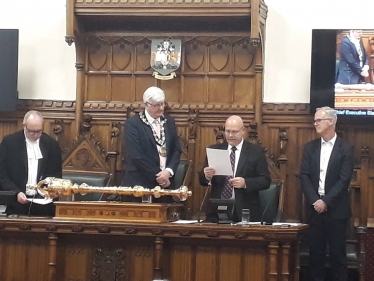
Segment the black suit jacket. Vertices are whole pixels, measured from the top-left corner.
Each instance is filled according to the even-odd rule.
[[[336,82],[344,84],[358,84],[365,80],[360,74],[362,72],[362,68],[360,65],[360,60],[355,45],[350,41],[348,37],[344,37],[340,45],[340,60],[338,65],[337,76]],[[368,60],[365,48],[362,42],[362,39],[360,39],[360,45],[362,52],[362,59],[363,65],[368,65]]]
[[[246,189],[242,189],[234,188],[235,196],[235,200],[236,220],[240,220],[242,209],[246,208],[250,209],[250,215],[251,221],[261,221],[261,209],[259,195],[259,191],[269,188],[271,180],[265,155],[264,149],[257,145],[244,141],[241,151],[236,171],[235,177],[243,177],[246,185]],[[226,176],[214,176],[211,180],[212,190],[211,188],[210,198],[221,198],[222,192]],[[228,146],[227,141],[223,143],[210,146],[210,148],[217,149],[227,150]],[[208,185],[208,181],[205,177],[203,170],[199,175],[200,184],[204,186]],[[204,167],[208,167],[207,158],[205,161]]]
[[[156,174],[160,172],[160,164],[159,155],[157,149],[157,145],[152,132],[152,129],[141,120],[139,114],[126,120],[125,125],[124,143],[125,159],[125,168],[121,184],[124,186],[128,186],[132,187],[138,185],[148,188],[153,188],[159,185],[156,180]],[[166,168],[171,168],[175,174],[179,164],[181,152],[176,126],[173,118],[165,113],[166,122],[164,125],[165,132],[167,153],[166,160]],[[170,178],[171,184],[169,188],[174,190],[174,176]]]
[[[329,161],[325,181],[325,196],[323,200],[327,205],[327,212],[330,212],[334,219],[345,219],[351,216],[349,197],[349,187],[353,172],[354,164],[353,148],[348,142],[337,136]],[[308,143],[304,146],[300,174],[300,179],[301,189],[305,196],[306,202],[306,210],[308,218],[314,211],[312,204],[320,198],[318,192],[320,172],[321,137]]]
[[[28,176],[28,165],[25,134],[23,130],[4,137],[0,146],[0,190],[6,190],[18,192],[26,192],[26,187]],[[39,143],[40,148],[43,158],[39,160],[38,167],[37,182],[47,177],[55,177],[62,178],[62,161],[61,150],[57,141],[48,136],[47,134],[43,133],[40,138]],[[18,208],[22,204],[18,204],[10,208]]]

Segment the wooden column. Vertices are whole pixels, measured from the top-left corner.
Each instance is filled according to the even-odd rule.
[[[279,246],[278,242],[270,242],[268,247],[269,251],[269,266],[268,281],[277,281],[278,279],[278,252]]]
[[[163,279],[162,278],[162,256],[163,246],[164,242],[162,238],[158,237],[155,240],[155,246],[154,265],[154,269],[153,278],[159,280]]]
[[[49,268],[48,281],[55,281],[56,279],[56,256],[57,250],[56,252],[57,240],[57,235],[53,233],[50,233],[48,237],[49,241]]]
[[[282,251],[282,256],[281,260],[282,264],[281,268],[282,276],[282,281],[291,280],[290,277],[289,266],[290,268],[290,248],[291,250],[290,242],[284,242],[281,249]]]

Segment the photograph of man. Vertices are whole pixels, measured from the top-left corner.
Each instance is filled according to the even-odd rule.
[[[364,78],[369,76],[369,67],[367,54],[361,38],[362,34],[362,30],[350,30],[349,34],[345,37],[343,39],[340,45],[340,60],[338,65],[336,83],[345,84],[359,84],[364,82]]]
[[[215,169],[209,166],[206,158],[203,171],[199,173],[199,180],[201,185],[206,186],[211,183],[211,189],[210,198],[225,199],[234,198],[235,202],[234,221],[241,221],[242,209],[250,209],[250,221],[260,221],[262,216],[259,195],[259,191],[269,188],[271,180],[264,149],[258,145],[252,144],[244,140],[245,130],[243,121],[239,116],[233,115],[226,120],[225,127],[225,142],[221,144],[215,144],[209,147],[215,149],[227,150],[233,167],[234,177],[215,175]],[[207,220],[211,222],[214,218],[207,214]]]
[[[308,241],[310,253],[310,272],[313,281],[324,281],[325,266],[326,246],[329,245],[329,252],[331,259],[333,280],[338,281],[346,280],[347,276],[347,266],[346,247],[347,223],[351,215],[349,195],[349,188],[354,166],[354,159],[352,146],[346,141],[335,134],[335,128],[337,120],[337,114],[335,110],[329,107],[324,107],[317,109],[314,118],[314,124],[316,131],[321,137],[314,140],[308,143],[304,146],[303,150],[300,174],[300,181],[301,189],[305,197],[307,221],[309,225],[309,235]]]
[[[38,182],[48,177],[62,177],[62,157],[59,143],[43,132],[43,117],[40,112],[31,110],[25,114],[23,121],[23,130],[14,133],[4,137],[0,146],[0,190],[17,192],[17,202],[13,205],[7,206],[6,213],[9,214],[26,215],[45,216],[54,216],[55,208],[53,202],[45,205],[37,204],[26,199],[44,198],[36,191],[27,187],[32,186],[36,186]]]
[[[143,93],[143,100],[146,108],[138,114],[126,120],[125,124],[124,137],[125,165],[121,185],[131,187],[138,185],[148,188],[152,188],[157,187],[174,189],[179,187],[174,187],[174,175],[177,170],[179,164],[181,152],[177,131],[174,119],[169,114],[164,114],[165,104],[165,95],[163,90],[157,87],[150,87]],[[165,196],[154,200],[154,202],[170,202],[170,197]],[[130,197],[125,200],[138,201],[139,198]]]

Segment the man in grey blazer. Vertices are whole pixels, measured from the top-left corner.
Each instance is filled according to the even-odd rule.
[[[34,198],[43,198],[36,191],[28,188],[28,186],[35,186],[39,181],[48,177],[62,177],[62,158],[59,143],[43,132],[43,117],[41,113],[37,111],[28,111],[24,117],[23,124],[23,130],[11,134],[4,137],[0,146],[0,190],[11,191],[15,191],[17,195],[17,202],[12,205],[7,206],[6,214],[14,214],[46,216],[54,216],[55,209],[53,203],[42,205],[32,203],[27,199]]]
[[[348,219],[351,215],[349,196],[349,187],[354,165],[353,149],[349,143],[336,135],[335,131],[335,127],[337,119],[336,111],[328,106],[317,109],[314,119],[314,125],[317,132],[321,137],[314,140],[308,143],[304,146],[301,166],[300,177],[301,189],[305,197],[306,205],[306,211],[309,227],[310,270],[313,281],[320,281],[324,280],[324,272],[326,249],[328,243],[332,265],[333,280],[340,281],[346,280],[347,274],[346,240]]]
[[[243,121],[239,116],[233,115],[226,120],[225,127],[225,136],[226,142],[219,144],[214,144],[209,148],[225,150],[231,155],[233,149],[235,156],[233,172],[234,176],[229,181],[226,176],[219,175],[215,175],[216,172],[214,168],[208,166],[207,158],[205,161],[204,168],[199,175],[200,184],[204,186],[211,184],[212,188],[210,194],[210,198],[231,198],[235,199],[235,204],[234,221],[241,221],[242,209],[250,209],[250,221],[261,221],[261,208],[259,196],[259,191],[269,188],[271,180],[264,149],[257,145],[252,144],[244,140],[245,130]],[[207,213],[207,220],[214,220],[211,214]],[[226,190],[231,185],[231,191],[227,195]],[[230,184],[226,183],[227,179]]]

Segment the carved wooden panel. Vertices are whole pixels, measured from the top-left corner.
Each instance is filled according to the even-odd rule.
[[[97,36],[89,35],[86,41],[88,45],[87,50],[86,76],[84,100],[87,103],[98,101],[107,102],[123,102],[127,103],[142,102],[142,94],[147,87],[158,84],[165,91],[168,101],[177,103],[220,104],[240,104],[253,105],[255,101],[254,61],[257,50],[249,44],[249,37],[219,37],[215,36],[197,37],[183,37],[181,66],[177,73],[177,78],[169,81],[156,81],[151,75],[153,71],[150,67],[151,43],[152,36],[142,37],[124,36]]]

